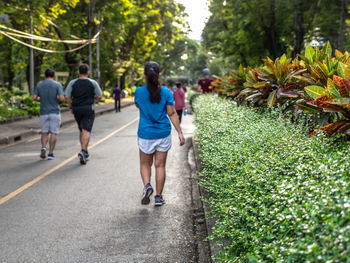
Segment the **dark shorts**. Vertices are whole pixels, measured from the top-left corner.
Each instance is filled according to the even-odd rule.
[[[181,123],[183,111],[182,109],[180,110],[176,110],[177,114],[178,114],[179,122]]]
[[[78,125],[79,130],[82,131],[83,129],[89,132],[91,132],[93,125],[95,117],[95,114],[91,107],[91,106],[87,107],[77,107],[73,108],[73,113],[76,121]]]

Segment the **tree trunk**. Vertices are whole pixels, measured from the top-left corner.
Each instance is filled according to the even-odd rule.
[[[77,52],[69,53],[68,52],[64,54],[65,61],[69,70],[69,75],[67,80],[65,84],[66,87],[67,85],[72,78],[74,77],[76,69],[76,65],[78,64],[77,54],[82,50],[78,50]],[[66,40],[62,33],[60,29],[57,25],[55,21],[54,22],[56,26],[54,27],[56,32],[58,36],[61,40]],[[65,43],[63,43],[63,45],[66,51],[70,50],[71,49],[69,44]]]
[[[68,59],[68,61],[66,58],[66,62],[68,67],[68,71],[69,75],[67,80],[65,84],[65,88],[68,85],[69,81],[73,79],[76,75],[77,69],[77,65],[78,61],[77,60],[73,60],[72,58],[72,60]],[[69,61],[73,62],[75,63],[69,63]]]
[[[43,63],[43,59],[45,54],[41,52],[36,52],[35,56],[34,57],[34,66],[35,64],[34,71],[34,86],[38,85],[37,84],[41,79],[41,67]]]
[[[271,0],[270,5],[270,18],[269,35],[268,39],[269,38],[271,42],[271,49],[272,53],[275,58],[281,55],[278,41],[278,36],[276,28],[276,24],[275,5],[275,0]]]
[[[15,75],[13,71],[12,56],[12,46],[13,46],[11,41],[7,40],[6,42],[8,43],[7,46],[8,53],[7,51],[6,54],[6,58],[7,64],[6,62],[7,68],[7,78],[8,82],[7,89],[10,91],[12,88],[13,82],[13,78],[14,80]]]
[[[347,8],[347,1],[345,0],[341,0],[340,5],[340,27],[338,41],[338,49],[342,52],[344,52],[344,47],[345,29],[346,24]]]
[[[276,27],[276,23],[275,4],[275,0],[270,0],[269,20],[269,24],[268,25],[264,22],[264,18],[260,13],[260,25],[263,30],[265,33],[266,38],[267,42],[267,47],[272,57],[275,58],[279,57],[281,54],[278,35]]]
[[[243,52],[239,52],[240,58],[241,56],[241,61],[244,67],[245,65],[245,67],[248,66],[248,64],[246,58],[246,57]]]
[[[41,71],[41,67],[43,63],[43,60],[45,53],[39,51],[35,51],[34,54],[34,88],[40,80]],[[30,66],[28,62],[27,68],[27,72],[26,76],[27,78],[28,88],[30,85],[30,73],[29,75]],[[34,92],[34,91],[35,90],[31,91]],[[29,51],[29,48],[28,49]]]
[[[295,43],[294,47],[293,54],[292,53],[293,58],[297,56],[297,54],[300,54],[303,47],[305,32],[304,20],[303,5],[297,2],[295,8],[294,26],[295,28]]]
[[[120,86],[119,86],[121,90],[125,89],[126,77],[127,72],[126,70],[120,78]]]

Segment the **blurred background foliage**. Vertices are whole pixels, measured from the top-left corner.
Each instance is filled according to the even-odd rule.
[[[207,23],[202,35],[202,44],[204,49],[209,55],[209,61],[215,65],[221,60],[220,67],[213,66],[214,74],[236,69],[241,64],[245,66],[261,64],[261,58],[268,57],[275,59],[283,54],[293,57],[301,53],[307,45],[322,47],[329,41],[333,48],[341,51],[348,50],[350,46],[349,25],[349,5],[347,0],[307,0],[247,0],[243,1],[235,0],[211,0],[210,5],[210,10],[212,14]]]
[[[30,18],[29,6],[32,1],[34,31],[35,35],[61,40],[68,39],[89,39],[89,28],[93,37],[101,27],[100,84],[103,89],[110,89],[118,83],[122,89],[130,89],[143,83],[143,65],[150,60],[158,61],[162,69],[162,82],[167,83],[182,79],[190,83],[196,83],[204,68],[208,67],[212,74],[220,76],[226,75],[241,64],[245,67],[263,64],[261,58],[268,57],[273,60],[285,54],[289,57],[295,58],[298,54],[303,54],[307,45],[321,48],[329,41],[332,47],[343,52],[350,48],[348,0],[244,0],[213,0],[208,3],[211,12],[204,29],[201,41],[190,39],[187,35],[190,29],[186,22],[185,7],[174,0],[155,0],[151,2],[143,0],[32,0],[1,0],[0,5],[1,13],[9,14],[9,22],[3,25],[24,32],[29,32]],[[28,91],[29,73],[29,48],[0,34],[0,86],[10,91],[15,87]],[[43,73],[49,66],[62,74],[60,81],[63,85],[77,76],[77,67],[81,62],[89,63],[89,46],[73,52],[57,54],[46,53],[38,50],[34,50],[35,72],[35,84],[43,78]],[[73,49],[76,45],[51,42],[34,41],[34,46],[59,51],[67,51]],[[96,79],[96,44],[92,48],[92,77]],[[28,44],[30,39],[21,39]]]

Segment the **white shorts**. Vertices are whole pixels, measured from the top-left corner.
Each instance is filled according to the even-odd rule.
[[[169,151],[172,145],[171,135],[168,135],[170,136],[164,138],[158,139],[150,139],[152,140],[146,139],[138,138],[138,143],[139,149],[143,152],[147,154],[152,154],[157,151],[161,152],[165,152]]]
[[[42,131],[42,133],[47,133],[49,132],[54,134],[58,134],[61,122],[61,118],[60,114],[50,114],[46,115],[40,115],[40,127]]]

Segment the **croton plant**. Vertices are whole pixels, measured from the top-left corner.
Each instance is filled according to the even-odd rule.
[[[284,55],[274,61],[268,58],[262,60],[264,64],[262,66],[253,68],[249,67],[245,68],[241,65],[237,71],[232,71],[229,75],[218,79],[213,85],[216,91],[220,95],[230,97],[241,103],[248,103],[255,106],[263,106],[272,107],[278,104],[284,104],[296,111],[300,110],[310,114],[322,113],[330,123],[320,129],[331,135],[339,133],[350,133],[350,56],[347,51],[344,54],[336,50],[333,58],[331,46],[328,42],[322,49],[310,47],[306,47],[304,55],[301,55],[293,60]]]

